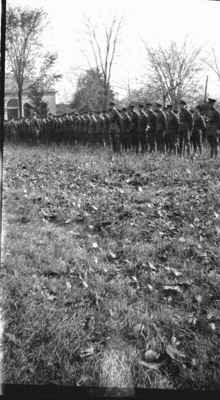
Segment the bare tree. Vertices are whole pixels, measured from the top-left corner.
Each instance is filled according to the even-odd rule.
[[[106,109],[108,104],[110,91],[111,91],[111,84],[112,70],[116,55],[116,52],[119,41],[120,33],[122,25],[122,18],[113,17],[113,18],[108,26],[103,26],[103,32],[101,37],[98,36],[98,29],[96,25],[92,22],[90,18],[86,18],[85,24],[86,30],[87,39],[90,47],[91,52],[91,56],[90,56],[84,52],[90,69],[95,66],[99,75],[100,72],[102,77],[102,82],[104,90],[104,98],[103,109],[107,110]]]
[[[17,86],[18,92],[19,115],[22,117],[22,103],[23,87],[25,79],[35,65],[34,55],[36,55],[36,51],[39,46],[39,36],[41,32],[43,22],[47,14],[41,9],[29,9],[17,7],[9,7],[7,11],[6,36],[6,53],[8,64],[8,66],[12,73]]]
[[[145,41],[144,44],[148,58],[149,68],[148,81],[153,89],[161,95],[164,106],[167,100],[174,104],[176,104],[181,97],[194,97],[200,90],[199,82],[198,78],[201,71],[200,56],[202,50],[199,46],[195,48],[189,44],[187,40],[184,40],[183,45],[179,46],[172,40],[167,48],[161,46],[161,45],[155,48],[150,47]]]
[[[210,61],[209,58],[207,58],[204,60],[205,64],[214,72],[218,79],[219,81],[220,79],[220,63],[217,58],[216,54],[215,49],[212,48],[210,53]]]

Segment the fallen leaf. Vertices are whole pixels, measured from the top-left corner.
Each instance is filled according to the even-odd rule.
[[[66,283],[66,287],[68,291],[70,291],[72,287],[71,283],[68,281]]]
[[[113,259],[116,259],[117,257],[115,253],[110,250],[109,252],[109,256]]]
[[[159,359],[160,355],[159,353],[151,349],[150,349],[146,351],[144,355],[145,360],[148,362],[155,362]]]
[[[4,336],[11,342],[16,345],[19,345],[19,341],[14,334],[9,333],[5,332],[7,333],[4,333]]]
[[[176,277],[182,276],[183,274],[179,271],[173,268],[171,268],[171,270]]]
[[[178,357],[185,358],[185,354],[176,349],[177,348],[170,344],[169,343],[166,347],[166,353],[174,360],[176,360]]]
[[[95,347],[91,346],[86,349],[81,351],[80,353],[80,357],[83,358],[90,356],[94,354],[94,348]]]
[[[201,304],[201,303],[203,299],[201,295],[196,295],[195,298],[198,303]]]
[[[150,268],[154,271],[156,271],[156,269],[154,265],[153,266],[152,262],[148,261],[148,264]]]
[[[194,357],[191,361],[191,365],[194,366],[198,365],[197,364],[197,363],[195,358]]]
[[[163,364],[164,362],[153,363],[147,362],[141,360],[140,359],[139,364],[150,369],[158,370]]]
[[[213,322],[209,324],[210,328],[214,331],[216,330],[216,326]]]
[[[88,288],[89,287],[86,281],[82,280],[82,283],[85,288]]]

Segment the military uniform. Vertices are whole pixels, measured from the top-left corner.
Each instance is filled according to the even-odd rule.
[[[117,109],[116,108],[114,102],[110,103],[110,107],[111,107],[109,111],[110,117],[110,131],[109,129],[112,145],[113,151],[115,152],[119,152],[120,150],[120,138],[122,130],[122,119],[121,115]]]
[[[155,103],[156,107],[155,109],[156,119],[156,138],[157,150],[161,152],[164,152],[165,148],[165,143],[164,139],[167,126],[166,116],[164,112],[161,109],[161,104],[157,103]]]
[[[214,107],[215,100],[213,99],[209,99],[208,102],[209,100],[208,108],[206,112],[206,125],[207,129],[206,132],[207,136],[207,140],[210,146],[210,157],[212,158],[213,156],[217,157],[218,151],[218,131],[220,128],[220,114]]]
[[[155,151],[156,139],[155,134],[156,136],[156,115],[151,109],[151,103],[146,103],[145,108],[146,106],[146,112],[148,120],[146,130],[146,140],[148,148],[148,149],[150,152],[154,152]]]
[[[130,104],[128,113],[131,120],[130,130],[131,144],[132,149],[138,153],[139,147],[139,142],[138,125],[138,120],[139,116],[137,112],[134,110],[134,106]]]
[[[187,150],[187,155],[190,155],[190,148],[191,134],[193,122],[193,119],[191,114],[185,107],[186,103],[183,101],[181,101],[180,104],[181,107],[179,113],[179,129],[178,133],[179,139],[179,152],[180,156],[185,154],[185,150]]]
[[[194,152],[195,153],[196,153],[198,147],[200,155],[202,152],[202,136],[206,129],[206,124],[204,119],[200,113],[200,111],[199,107],[196,107],[193,113],[193,124],[192,129],[191,142],[193,146]]]
[[[121,139],[122,143],[122,147],[124,151],[129,151],[127,150],[131,149],[131,136],[132,124],[132,120],[126,108],[123,108],[121,113],[122,117],[122,127],[123,125]]]
[[[145,111],[144,110],[144,106],[141,104],[139,104],[139,111],[138,126],[139,142],[141,146],[141,151],[144,152],[146,151],[146,129],[148,121],[148,117]]]
[[[179,121],[177,116],[172,109],[172,105],[168,105],[167,107],[166,116],[167,122],[167,126],[164,139],[165,140],[165,144],[166,150],[167,151],[171,154],[173,151],[175,154],[176,147],[177,135],[179,127]]]

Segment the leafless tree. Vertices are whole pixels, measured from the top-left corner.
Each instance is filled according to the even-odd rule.
[[[12,73],[17,86],[18,92],[19,115],[22,117],[22,103],[23,87],[25,79],[30,73],[36,62],[34,58],[36,55],[36,51],[39,46],[39,36],[41,32],[43,21],[45,20],[46,14],[42,9],[29,9],[18,7],[9,7],[7,11],[6,32],[6,54],[8,67]]]
[[[164,106],[167,100],[173,104],[176,104],[181,97],[192,97],[200,91],[199,79],[199,75],[201,71],[200,56],[202,51],[201,47],[195,47],[191,46],[186,38],[182,45],[178,46],[175,41],[171,41],[169,45],[166,47],[159,46],[154,48],[150,47],[145,41],[144,44],[147,55],[149,68],[148,73],[148,85],[150,84],[151,88],[155,90],[156,93],[160,93]]]
[[[210,70],[214,72],[218,79],[219,81],[220,79],[220,63],[217,58],[215,49],[213,48],[212,48],[210,53],[210,57],[207,57],[204,61],[206,65],[210,68]]]
[[[86,35],[88,43],[89,43],[90,53],[88,54],[84,52],[90,69],[96,67],[98,73],[101,73],[103,85],[104,85],[104,100],[103,109],[106,109],[108,104],[110,89],[111,91],[111,84],[112,70],[116,55],[117,48],[119,41],[122,24],[122,19],[115,16],[112,19],[109,26],[103,26],[103,31],[101,36],[98,35],[98,27],[93,23],[91,19],[87,17],[85,21]]]

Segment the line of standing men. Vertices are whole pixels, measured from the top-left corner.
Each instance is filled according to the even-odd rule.
[[[191,150],[202,152],[202,144],[208,143],[211,150],[210,157],[216,157],[218,150],[218,138],[220,126],[220,113],[214,108],[215,99],[208,99],[207,103],[190,110],[189,111],[185,102],[181,99],[176,110],[170,103],[164,109],[159,102],[154,103],[138,104],[136,107],[132,104],[127,108],[118,109],[113,102],[110,103],[108,111],[83,113],[74,113],[57,116],[49,115],[45,118],[38,118],[37,115],[30,119],[11,120],[5,123],[6,131],[6,137],[16,142],[22,141],[36,143],[66,143],[72,145],[78,144],[82,145],[99,146],[111,146],[114,152],[126,151],[145,152],[147,151],[152,152],[156,151],[169,154],[176,153],[180,155],[190,155]]]
[[[114,151],[127,150],[133,150],[137,153],[147,151],[152,152],[157,150],[162,153],[177,153],[181,155],[190,154],[192,148],[194,153],[198,150],[201,155],[202,149],[202,144],[208,142],[210,146],[211,153],[210,157],[217,157],[218,147],[218,141],[220,126],[220,114],[214,107],[215,100],[210,98],[207,104],[196,106],[194,109],[188,110],[185,100],[181,100],[178,105],[178,109],[174,110],[171,104],[167,105],[163,110],[161,103],[153,103],[139,104],[135,109],[134,105],[130,105],[128,109],[123,108],[120,113],[112,102],[110,105],[110,112],[114,122],[111,126],[110,133]]]

